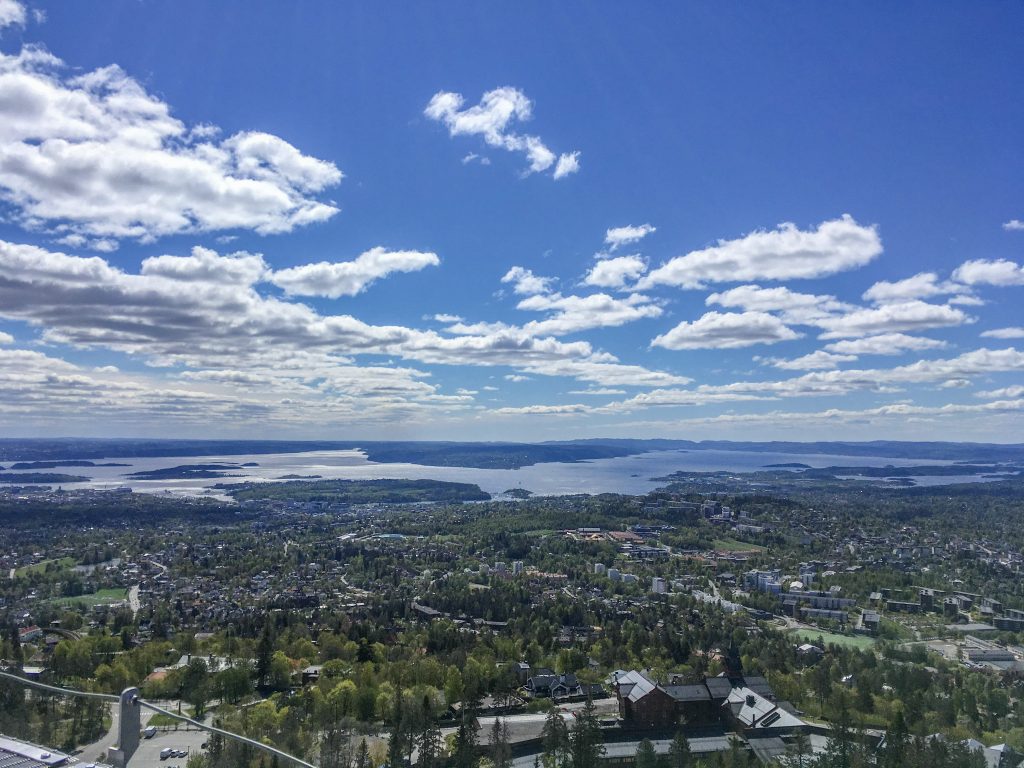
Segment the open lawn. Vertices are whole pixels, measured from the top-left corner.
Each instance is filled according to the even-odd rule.
[[[27,576],[34,573],[44,573],[50,565],[56,570],[61,570],[73,567],[76,563],[76,559],[69,557],[58,559],[53,559],[45,560],[35,564],[20,567],[15,570],[15,578]]]
[[[75,606],[82,608],[87,608],[99,604],[112,604],[127,600],[127,590],[120,588],[99,589],[96,593],[85,594],[73,597],[64,597],[55,599],[54,602],[62,605]]]
[[[858,635],[854,636],[843,635],[812,629],[797,629],[792,632],[806,642],[817,643],[819,636],[826,645],[833,644],[860,649],[870,648],[876,642],[872,637]]]

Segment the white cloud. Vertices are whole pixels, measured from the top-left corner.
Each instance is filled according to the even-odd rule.
[[[520,367],[528,372],[546,376],[560,376],[610,387],[653,387],[682,386],[693,382],[689,377],[658,371],[652,371],[641,366],[624,364],[613,361],[567,359],[538,361]]]
[[[626,390],[604,387],[598,388],[591,388],[580,390],[572,390],[568,392],[568,394],[577,395],[600,396],[613,396],[626,394]]]
[[[717,245],[674,258],[649,274],[640,284],[641,289],[663,284],[685,288],[700,288],[710,283],[823,277],[867,264],[882,252],[881,241],[875,228],[862,226],[847,214],[840,218],[827,221],[810,231],[799,230],[794,224],[786,223],[771,231],[760,230],[735,240],[720,240]]]
[[[700,406],[712,404],[759,401],[777,399],[770,395],[766,396],[754,394],[723,392],[709,392],[697,390],[667,389],[658,389],[640,393],[626,400],[607,405],[602,409],[610,412],[635,410],[640,408],[657,407]]]
[[[992,329],[984,331],[980,334],[982,337],[1002,339],[1011,339],[1024,338],[1024,327],[1006,327],[1004,328]]]
[[[744,285],[721,292],[713,293],[706,298],[705,305],[717,304],[730,308],[740,308],[746,311],[781,312],[784,322],[806,325],[814,324],[820,319],[841,312],[847,312],[857,309],[852,305],[842,302],[830,295],[815,295],[795,292],[785,287],[763,288],[757,285]]]
[[[975,392],[975,397],[986,399],[993,399],[1008,398],[1012,399],[1024,397],[1024,385],[1013,385],[1006,387],[993,390]]]
[[[172,116],[170,106],[149,93],[116,65],[81,74],[70,72],[61,60],[38,48],[27,47],[15,56],[0,55],[0,198],[10,204],[24,225],[50,229],[60,236],[79,235],[99,244],[118,238],[149,240],[165,235],[248,228],[262,234],[284,232],[332,217],[338,209],[314,196],[340,182],[342,174],[333,163],[307,156],[277,135],[244,131],[220,141],[212,140],[207,126],[196,132]]]
[[[946,342],[929,338],[913,336],[897,333],[889,333],[864,338],[843,340],[831,343],[825,346],[825,350],[833,353],[849,355],[897,355],[907,351],[919,351],[929,349],[940,349],[948,346]]]
[[[569,405],[533,405],[518,407],[507,407],[496,409],[495,413],[503,415],[560,415],[582,413],[592,410],[590,406],[579,404],[573,404]]]
[[[940,283],[937,274],[929,272],[924,272],[896,282],[880,281],[871,286],[861,297],[866,300],[881,304],[886,303],[900,303],[915,299],[929,298],[934,296],[955,293],[965,289],[961,286],[949,283]]]
[[[828,339],[876,335],[904,331],[919,331],[934,328],[960,325],[972,321],[962,310],[946,305],[937,305],[915,300],[895,304],[885,304],[877,308],[859,309],[844,315],[819,319],[815,324],[826,330],[819,338]]]
[[[962,388],[970,386],[970,381],[966,379],[949,379],[938,385],[942,389],[953,389]]]
[[[17,0],[0,0],[0,31],[9,26],[24,26],[26,22],[26,11],[24,5]]]
[[[552,338],[537,338],[520,329],[510,328],[452,338],[433,331],[394,326],[367,324],[349,315],[321,315],[308,306],[259,293],[255,286],[265,267],[261,257],[249,253],[221,256],[205,249],[195,249],[190,257],[160,256],[144,261],[139,275],[118,270],[99,257],[78,257],[0,241],[0,316],[22,320],[43,328],[44,341],[110,349],[141,356],[154,365],[222,368],[227,358],[237,367],[243,364],[284,365],[316,355],[318,367],[340,364],[337,356],[365,354],[395,356],[430,364],[519,366],[558,361],[615,364],[614,356],[595,352],[587,341],[564,343]]]
[[[213,250],[197,246],[193,248],[190,256],[163,255],[144,259],[141,264],[140,274],[151,277],[160,277],[185,283],[198,282],[220,285],[243,284],[247,285],[262,281],[269,270],[261,255],[244,252],[222,255]]]
[[[879,422],[889,419],[898,420],[903,423],[916,417],[936,418],[964,415],[975,415],[1011,413],[1024,410],[1024,398],[980,404],[948,404],[941,406],[918,406],[907,403],[897,403],[869,409],[857,410],[831,409],[814,412],[794,412],[774,411],[759,413],[728,413],[709,417],[680,420],[679,424],[753,424],[762,423],[774,426],[789,424],[801,424],[826,426],[846,423]]]
[[[504,376],[505,380],[517,383],[531,380],[531,377],[526,376],[518,374],[509,374]]]
[[[578,150],[570,153],[564,153],[559,156],[553,175],[554,180],[558,180],[575,173],[579,171],[580,167],[579,157],[581,153]]]
[[[967,261],[955,270],[953,274],[953,280],[969,285],[976,285],[980,284],[998,286],[1009,286],[1024,285],[1024,267],[1006,259],[992,260],[979,259]]]
[[[1011,219],[1003,224],[1003,229],[1007,231],[1024,231],[1024,221],[1017,219]]]
[[[800,334],[789,328],[775,316],[762,312],[727,313],[709,312],[693,322],[682,322],[666,333],[655,338],[650,344],[673,350],[700,349],[724,349],[745,347],[757,344],[769,344],[799,338]]]
[[[663,312],[660,306],[651,302],[648,297],[636,294],[620,299],[602,293],[580,296],[555,293],[529,296],[518,303],[517,308],[521,310],[548,312],[554,313],[544,320],[527,322],[522,329],[532,336],[552,335],[557,336],[603,327],[614,327],[645,318],[659,317]]]
[[[656,228],[648,223],[640,225],[609,228],[606,232],[604,243],[613,251],[622,246],[636,242],[655,232]]]
[[[579,170],[578,152],[566,153],[559,157],[546,146],[539,137],[516,133],[511,130],[512,123],[528,121],[532,116],[533,103],[522,91],[513,87],[502,87],[487,92],[483,95],[479,104],[463,109],[464,97],[459,93],[440,91],[433,96],[423,113],[429,118],[441,122],[447,127],[451,136],[464,135],[480,135],[489,146],[525,154],[529,162],[529,172],[542,172],[555,165],[554,177],[559,178]]]
[[[475,161],[482,165],[487,166],[492,163],[488,157],[479,155],[476,153],[470,152],[462,158],[462,164],[466,165]]]
[[[723,385],[702,385],[697,389],[702,392],[735,392],[763,394],[775,394],[781,397],[800,397],[826,395],[839,395],[858,390],[879,391],[892,391],[895,386],[937,383],[950,379],[970,377],[995,373],[1024,371],[1024,354],[1013,348],[994,350],[983,348],[965,353],[955,358],[935,360],[920,360],[914,363],[889,369],[848,369],[811,372],[798,377],[780,381],[757,381],[739,382]]]
[[[501,283],[512,283],[514,292],[522,295],[541,294],[550,291],[554,278],[537,276],[529,269],[514,265],[501,279]]]
[[[270,276],[270,281],[282,288],[290,295],[303,296],[320,296],[336,299],[342,296],[356,296],[377,280],[398,272],[405,273],[419,271],[429,266],[436,266],[441,262],[435,253],[415,251],[389,251],[381,247],[376,247],[363,253],[354,260],[346,262],[323,262],[303,265],[276,271]]]
[[[583,280],[584,284],[600,287],[611,288],[623,288],[627,283],[635,280],[645,272],[647,267],[645,260],[637,255],[624,256],[599,260],[589,271]]]
[[[458,315],[442,313],[433,315],[433,319],[438,322],[445,323],[457,323],[462,322],[463,318]]]
[[[12,344],[14,341],[14,337],[10,334],[0,331],[0,344]]]
[[[769,362],[776,368],[788,370],[818,370],[835,369],[840,363],[856,361],[857,355],[836,354],[821,350],[816,350],[815,352],[790,360],[774,359]]]

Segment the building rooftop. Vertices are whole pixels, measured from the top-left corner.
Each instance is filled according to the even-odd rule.
[[[0,768],[45,768],[49,766],[62,766],[67,764],[70,758],[67,754],[19,740],[0,735]]]

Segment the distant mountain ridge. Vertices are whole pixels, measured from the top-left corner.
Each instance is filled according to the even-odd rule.
[[[515,468],[548,462],[572,462],[621,457],[662,450],[717,450],[796,454],[811,454],[983,462],[1024,461],[1024,444],[879,441],[857,442],[844,441],[806,442],[783,441],[757,442],[600,438],[534,443],[506,442],[402,441],[192,440],[68,438],[29,439],[0,438],[0,461],[58,461],[112,458],[230,456],[359,449],[365,452],[369,460],[380,463],[407,463],[431,466],[457,466],[479,468]]]

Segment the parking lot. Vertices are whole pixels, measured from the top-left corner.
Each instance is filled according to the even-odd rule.
[[[168,748],[184,751],[191,755],[200,751],[200,745],[206,742],[209,734],[204,731],[196,730],[180,730],[176,731],[160,731],[152,739],[142,739],[138,750],[129,762],[129,768],[184,768],[189,757],[172,757],[161,760],[160,755],[161,750]]]

